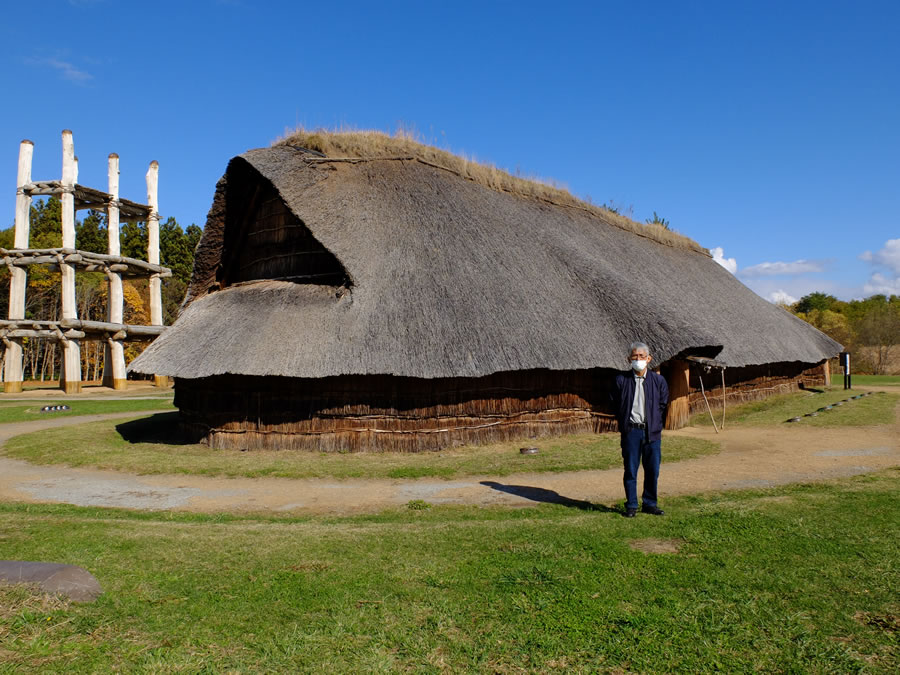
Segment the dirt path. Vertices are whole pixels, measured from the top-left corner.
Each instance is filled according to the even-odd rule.
[[[0,500],[119,507],[153,510],[181,510],[207,512],[274,512],[342,514],[377,511],[420,499],[434,504],[527,505],[536,502],[609,505],[622,502],[622,469],[560,473],[517,474],[500,478],[484,476],[452,480],[430,479],[411,480],[240,479],[171,475],[140,476],[110,471],[36,465],[0,456]],[[731,428],[716,436],[714,429],[692,428],[666,433],[671,435],[712,439],[723,444],[721,453],[681,462],[665,463],[665,438],[659,490],[663,507],[668,496],[826,480],[900,466],[900,423],[878,427],[860,428],[806,428],[799,425],[762,428]],[[0,445],[16,435],[46,428],[133,416],[142,413],[129,412],[0,425]]]

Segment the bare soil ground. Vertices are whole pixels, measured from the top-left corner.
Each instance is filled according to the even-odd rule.
[[[39,503],[62,503],[155,510],[180,510],[204,512],[257,512],[311,514],[346,514],[378,511],[420,500],[434,504],[454,504],[523,506],[540,502],[561,503],[583,508],[607,508],[622,502],[622,473],[620,469],[558,473],[522,473],[498,479],[489,475],[452,480],[433,479],[299,480],[273,478],[235,479],[177,475],[141,476],[109,471],[36,465],[0,456],[0,500]],[[900,467],[900,422],[874,427],[816,428],[791,425],[758,428],[738,427],[716,434],[712,428],[693,427],[666,433],[710,439],[722,443],[720,453],[671,464],[665,463],[665,436],[659,489],[663,507],[666,497],[715,491],[770,487],[790,483],[819,481]],[[86,416],[0,425],[0,444],[15,435],[40,429],[136,415],[132,413]]]
[[[5,394],[1,397],[3,402],[28,401],[47,399],[62,400],[109,399],[128,399],[161,398],[173,395],[172,387],[158,387],[149,381],[129,381],[127,389],[123,390],[117,390],[92,382],[83,383],[83,388],[81,392],[76,394],[65,394],[59,387],[58,381],[47,381],[45,382],[28,382],[22,392],[15,394]]]

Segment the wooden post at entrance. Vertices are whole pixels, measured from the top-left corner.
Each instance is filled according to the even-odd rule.
[[[20,145],[17,178],[14,247],[19,248],[28,248],[29,244],[31,196],[25,193],[25,186],[31,182],[31,175],[33,152],[33,143],[29,140],[23,140]],[[23,359],[24,351],[22,338],[5,338],[4,393],[17,393],[22,391],[24,375]],[[8,319],[25,319],[25,297],[27,281],[26,269],[19,267],[11,267],[10,289]]]
[[[64,130],[62,134],[63,146],[61,209],[62,231],[62,248],[75,249],[75,214],[74,191],[77,178],[77,160],[74,154],[74,144],[71,130]],[[81,392],[82,382],[80,344],[78,339],[61,339],[62,367],[60,386],[67,394]],[[60,256],[59,265],[62,289],[62,319],[77,319],[75,272],[75,266],[64,262]]]
[[[825,360],[822,367],[823,368],[824,382],[824,387],[831,387],[830,360]]]
[[[665,429],[671,430],[684,427],[690,419],[690,407],[689,402],[690,386],[689,379],[690,373],[688,361],[674,360],[668,364],[669,405],[666,420]]]
[[[107,208],[108,232],[108,254],[116,256],[120,256],[119,217],[119,156],[113,152],[108,159],[108,184],[109,200]],[[127,377],[124,353],[124,342],[114,336],[110,336],[105,347],[103,385],[119,390],[127,388]],[[122,277],[120,272],[109,270],[107,274],[108,280],[108,305],[107,318],[110,323],[122,324],[124,315],[124,301]]]

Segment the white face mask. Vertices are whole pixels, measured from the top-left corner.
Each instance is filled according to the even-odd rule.
[[[648,361],[641,359],[631,361],[631,365],[632,369],[636,372],[642,372],[647,367]]]

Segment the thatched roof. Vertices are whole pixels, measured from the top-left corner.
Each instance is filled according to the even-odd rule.
[[[685,352],[712,356],[732,367],[777,362],[817,363],[836,354],[841,346],[804,322],[757,296],[704,253],[676,241],[665,243],[612,222],[592,210],[490,186],[415,157],[323,158],[287,144],[251,151],[233,159],[219,185],[196,258],[194,275],[180,318],[131,365],[134,371],[189,378],[231,374],[319,377],[346,374],[390,374],[429,378],[484,375],[496,372],[542,368],[555,369],[622,368],[629,343],[637,339],[649,343],[658,363]],[[253,183],[275,188],[289,209],[342,265],[348,281],[342,288],[280,281],[247,282],[218,289],[217,272],[236,240],[231,222],[240,221],[241,195]]]

